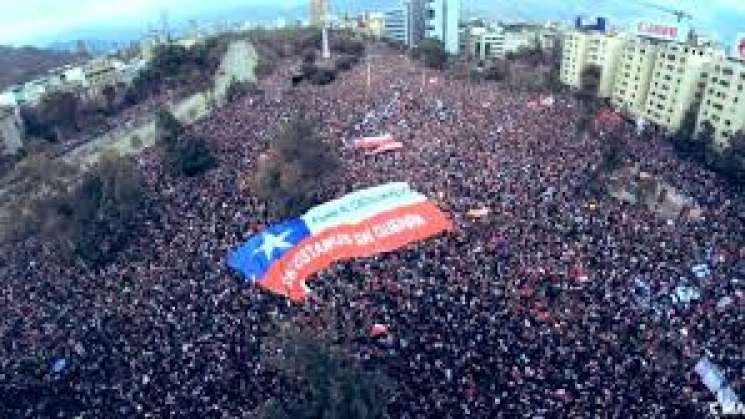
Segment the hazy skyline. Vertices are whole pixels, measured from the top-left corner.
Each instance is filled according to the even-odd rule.
[[[55,41],[65,41],[78,38],[110,39],[135,37],[146,29],[148,25],[157,25],[162,12],[166,10],[172,26],[177,27],[190,18],[201,22],[221,19],[261,21],[269,21],[282,16],[290,19],[306,17],[308,0],[223,0],[208,2],[201,0],[65,0],[26,0],[15,2],[0,13],[0,44],[31,44],[42,45]],[[500,0],[462,0],[463,12],[510,20],[531,20],[544,21],[548,19],[568,21],[578,14],[589,16],[602,15],[608,17],[612,25],[624,27],[633,19],[641,16],[674,22],[674,16],[657,10],[654,6],[683,9],[695,15],[693,26],[700,31],[711,34],[726,44],[731,43],[737,33],[745,32],[745,0],[713,0],[706,3],[696,0]],[[363,10],[385,10],[396,5],[398,0],[330,0],[333,12],[340,13],[348,9],[352,14]]]
[[[307,0],[220,0],[212,2],[201,0],[25,0],[14,2],[12,6],[4,8],[0,18],[0,44],[26,44],[43,43],[57,40],[64,41],[66,36],[89,33],[103,33],[109,27],[113,32],[122,31],[142,31],[150,24],[157,24],[163,11],[167,13],[170,22],[177,25],[189,19],[198,19],[242,8],[249,14],[252,8],[272,11],[278,16],[285,10],[299,7],[305,4]]]

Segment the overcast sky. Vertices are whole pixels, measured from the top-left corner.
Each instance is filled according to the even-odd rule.
[[[132,28],[136,27],[144,30],[148,24],[158,23],[162,11],[167,11],[169,20],[176,24],[190,18],[198,18],[206,13],[213,14],[222,10],[233,10],[237,8],[245,8],[248,13],[252,7],[275,9],[278,17],[284,9],[291,9],[305,4],[308,0],[0,0],[0,44],[33,43],[69,33],[94,28],[98,31],[107,26],[117,29]]]
[[[147,26],[158,22],[161,11],[167,10],[170,22],[175,26],[187,19],[233,18],[237,20],[266,20],[292,12],[295,18],[298,12],[305,13],[308,0],[0,0],[0,44],[44,43],[56,40],[65,41],[78,36],[94,36],[105,39],[108,28],[113,34],[117,31],[144,31]],[[649,6],[680,7],[695,14],[694,26],[706,32],[710,32],[726,43],[731,42],[736,33],[745,32],[745,0],[482,0],[461,0],[464,9],[498,18],[535,20],[556,19],[567,20],[578,14],[609,16],[612,24],[627,24],[631,18],[642,16],[675,19]],[[384,9],[396,4],[398,0],[330,0],[336,12],[344,10]]]

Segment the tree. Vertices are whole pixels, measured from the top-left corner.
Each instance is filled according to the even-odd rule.
[[[484,72],[483,76],[484,80],[501,82],[509,78],[510,72],[510,63],[506,60],[496,59]]]
[[[359,57],[363,55],[365,50],[365,46],[364,43],[352,38],[348,35],[341,34],[338,36],[336,36],[330,46],[331,49],[340,53]]]
[[[704,164],[711,168],[717,169],[721,161],[721,155],[714,142],[715,130],[709,121],[704,121],[701,125],[701,129],[695,139],[696,146],[700,151]]]
[[[357,56],[351,55],[341,55],[336,58],[335,65],[336,71],[346,71],[350,70],[353,66],[357,64],[359,59]]]
[[[65,137],[78,130],[78,124],[77,120],[80,104],[80,100],[73,92],[54,91],[43,96],[38,106],[38,112],[41,118],[42,123],[52,130],[57,141],[62,141]]]
[[[581,73],[580,80],[580,88],[577,94],[585,105],[591,105],[598,96],[599,87],[602,74],[602,69],[600,66],[592,64],[585,67]]]
[[[260,417],[268,419],[314,419],[318,418],[333,419],[377,419],[385,416],[390,394],[394,387],[389,378],[377,371],[368,371],[362,368],[347,351],[326,332],[319,332],[290,325],[283,325],[281,329],[265,348],[266,356],[271,366],[278,372],[283,389],[278,397],[269,401],[263,408]]]
[[[260,92],[257,86],[253,83],[246,81],[238,81],[234,78],[233,78],[227,89],[226,96],[227,101],[230,103],[234,102],[245,96],[249,94],[255,94]]]
[[[549,69],[548,77],[546,79],[547,88],[553,92],[559,92],[563,87],[560,79],[561,61],[561,56],[562,46],[560,41],[556,39],[549,53],[547,54]]]
[[[339,158],[319,136],[315,125],[310,121],[296,116],[281,128],[271,143],[269,152],[259,164],[254,179],[254,191],[259,198],[268,202],[270,207],[275,214],[281,217],[299,214],[320,201],[328,182],[340,167]]]
[[[602,167],[608,172],[613,172],[619,167],[627,155],[626,146],[622,139],[615,136],[610,138],[609,138],[603,158],[603,163]]]
[[[317,85],[327,85],[331,83],[335,80],[337,75],[335,70],[328,68],[318,67],[309,77],[310,82]]]
[[[115,87],[111,85],[106,85],[102,90],[102,94],[104,98],[105,102],[105,108],[107,113],[113,113],[115,109],[114,110],[115,105],[116,97],[117,92]]]
[[[412,55],[417,59],[421,59],[425,65],[430,68],[442,69],[447,62],[448,58],[448,55],[444,48],[444,44],[440,41],[435,39],[425,39],[413,50]]]
[[[157,113],[156,117],[155,132],[155,144],[167,149],[174,148],[179,138],[183,133],[184,129],[181,123],[176,119],[172,113],[164,109],[160,109]]]
[[[13,218],[4,220],[5,232],[14,238],[21,238],[36,234],[40,235],[44,244],[64,256],[77,258],[95,266],[101,265],[113,259],[135,233],[135,220],[143,202],[144,195],[142,180],[134,162],[114,155],[104,157],[82,176],[78,170],[59,159],[53,159],[46,155],[37,155],[30,158],[18,167],[12,187],[14,199],[9,205]]]
[[[169,111],[159,110],[156,122],[156,143],[161,151],[164,165],[171,173],[188,176],[196,176],[216,166],[216,161],[211,152],[208,145],[204,139],[195,137],[187,133],[179,121]]]
[[[216,162],[206,141],[202,138],[187,134],[179,138],[175,148],[167,152],[164,160],[167,167],[174,173],[180,174],[191,177],[196,176],[216,166]]]
[[[723,163],[724,173],[731,179],[741,184],[745,184],[745,132],[739,130],[731,139],[727,148],[723,150]]]
[[[24,238],[32,234],[41,232],[51,225],[49,218],[56,202],[61,200],[67,195],[69,179],[79,176],[79,169],[59,159],[52,158],[50,153],[39,152],[31,155],[17,165],[10,174],[5,188],[8,199],[6,211],[1,213],[0,224],[3,235],[7,238],[16,239]]]
[[[697,143],[695,135],[696,125],[696,120],[698,116],[698,113],[694,107],[690,107],[686,112],[681,122],[680,126],[673,137],[673,143],[678,151],[686,155],[703,155],[703,149]]]
[[[59,213],[66,222],[68,228],[63,228],[61,237],[67,237],[75,253],[87,261],[99,265],[103,264],[113,259],[118,251],[124,247],[135,233],[134,223],[144,199],[143,181],[133,160],[112,155],[104,157],[90,170],[84,175],[82,181],[70,193],[69,198],[59,207]]]
[[[686,113],[677,132],[673,136],[673,143],[677,151],[686,157],[715,169],[721,164],[720,152],[716,149],[714,142],[714,128],[708,121],[704,121],[701,125],[698,134],[696,131],[696,121],[698,113],[695,107],[691,107]]]
[[[303,63],[306,64],[314,64],[317,58],[317,56],[315,48],[309,48],[304,51],[302,55],[303,57]]]

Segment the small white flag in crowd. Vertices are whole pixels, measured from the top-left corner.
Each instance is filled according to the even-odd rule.
[[[695,371],[700,377],[703,383],[716,398],[719,403],[724,404],[739,403],[739,399],[737,395],[727,383],[724,375],[720,368],[709,360],[707,357],[702,357],[695,365]]]

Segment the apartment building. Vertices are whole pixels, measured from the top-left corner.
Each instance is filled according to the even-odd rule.
[[[471,35],[468,40],[462,43],[475,58],[482,60],[492,60],[498,58],[504,58],[510,53],[515,53],[525,48],[533,48],[541,45],[540,39],[535,32],[525,31],[506,30],[504,27],[498,26],[493,28],[471,28]]]
[[[560,36],[559,32],[549,29],[544,29],[538,33],[538,39],[541,49],[545,50],[549,50],[554,48],[559,44]]]
[[[506,35],[504,30],[498,27],[490,30],[484,29],[474,41],[472,46],[474,49],[474,56],[481,60],[491,60],[497,58],[504,58],[504,48]]]
[[[408,16],[408,9],[404,7],[395,9],[385,12],[384,29],[384,37],[390,40],[396,41],[404,44],[409,45],[408,28],[409,19]]]
[[[720,59],[715,62],[709,76],[705,91],[703,96],[697,121],[697,132],[701,131],[704,122],[710,123],[714,129],[714,138],[718,143],[723,145],[727,143],[731,137],[739,131],[745,130],[745,62],[733,59]]]
[[[586,68],[592,65],[597,65],[601,70],[601,76],[597,96],[606,98],[612,96],[613,88],[617,66],[620,61],[626,40],[622,37],[617,35],[597,32],[574,31],[567,34],[563,47],[560,79],[564,84],[577,89],[581,87],[581,75]]]
[[[447,52],[454,55],[458,54],[460,45],[459,38],[459,28],[461,5],[459,0],[427,0],[425,6],[425,37],[441,40]]]
[[[637,38],[626,43],[617,69],[611,101],[615,107],[635,115],[642,115],[646,108],[648,93],[658,51],[659,42],[643,38]]]
[[[568,33],[564,40],[560,73],[560,79],[563,84],[575,88],[579,88],[581,83],[581,75],[582,71],[585,67],[587,43],[589,38],[588,34],[574,31]]]
[[[483,35],[490,30],[485,27],[477,26],[479,27],[464,27],[460,29],[459,40],[460,45],[458,49],[469,55],[470,58],[478,58],[479,54],[480,42]]]
[[[676,42],[663,44],[657,49],[657,53],[647,96],[645,109],[642,115],[648,120],[673,132],[679,128],[687,111],[692,108],[698,109],[704,94],[708,78],[713,68],[713,62],[718,55],[717,51],[710,48],[702,48]],[[723,59],[723,54],[718,56]]]

